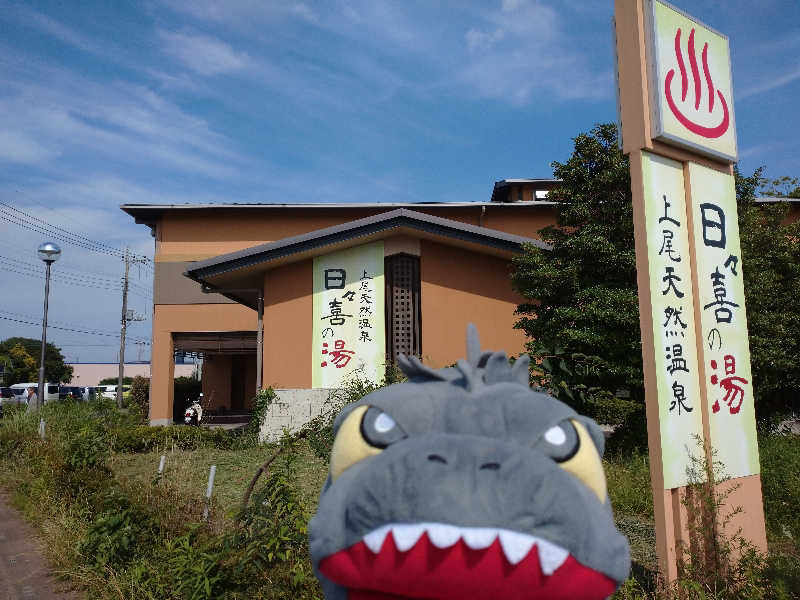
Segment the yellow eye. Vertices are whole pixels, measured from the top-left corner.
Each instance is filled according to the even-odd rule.
[[[378,454],[387,446],[405,437],[405,433],[390,416],[376,407],[371,407],[364,405],[356,408],[347,416],[338,431],[332,449],[330,465],[330,473],[333,481],[349,467],[365,458]]]
[[[601,502],[605,502],[607,495],[606,481],[600,457],[592,440],[584,425],[575,420],[570,420],[577,432],[579,440],[579,447],[576,453],[566,461],[559,463],[559,466],[574,475],[590,488],[598,497]]]

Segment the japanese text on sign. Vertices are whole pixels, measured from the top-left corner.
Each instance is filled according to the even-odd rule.
[[[700,390],[689,254],[689,239],[682,165],[676,162],[643,152],[642,166],[645,197],[645,209],[652,318],[655,358],[664,481],[666,490],[687,484],[687,468],[691,463],[691,457],[699,454],[695,436],[702,436],[702,418],[699,406]]]
[[[711,445],[717,459],[724,464],[726,476],[740,477],[759,473],[759,466],[755,427],[755,417],[747,326],[734,181],[732,176],[690,162],[689,175],[695,208],[693,214],[693,235],[696,252],[696,263],[693,267],[697,274],[699,307],[703,345],[704,385],[707,396]]]
[[[383,296],[383,242],[376,242],[314,258],[313,342],[312,387],[337,388],[355,375],[376,382],[382,380],[385,354]]]

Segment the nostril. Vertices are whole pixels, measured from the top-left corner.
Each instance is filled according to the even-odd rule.
[[[500,469],[500,464],[495,462],[491,462],[489,463],[485,463],[480,466],[480,470],[490,470],[495,471]]]
[[[437,454],[432,454],[427,457],[429,461],[434,462],[442,463],[443,464],[447,464],[448,462],[445,458]]]

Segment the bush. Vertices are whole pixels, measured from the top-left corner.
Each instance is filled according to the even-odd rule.
[[[78,552],[88,564],[102,569],[107,566],[119,567],[129,561],[132,557],[136,546],[143,543],[143,525],[146,521],[142,514],[129,507],[122,510],[118,509],[101,514],[88,529],[78,546]]]
[[[147,425],[139,425],[135,426],[123,425],[109,429],[109,436],[112,442],[114,451],[118,452],[137,453],[148,452],[158,448],[169,448],[173,447],[185,450],[194,450],[199,448],[208,447],[222,449],[231,449],[240,445],[241,434],[228,432],[222,429],[209,429],[201,427],[189,427],[181,425],[172,425],[160,427],[151,427]]]
[[[128,400],[130,408],[135,408],[142,416],[147,416],[149,404],[149,395],[150,379],[140,376],[135,376],[131,384],[130,395]]]

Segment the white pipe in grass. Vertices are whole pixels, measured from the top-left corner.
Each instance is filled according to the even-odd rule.
[[[216,471],[216,465],[211,465],[209,475],[208,483],[206,493],[206,499],[204,508],[203,513],[203,521],[208,520],[209,508],[213,488]]]
[[[161,455],[158,469],[158,473],[159,475],[163,474],[164,469],[165,465],[166,456],[165,455]]]

